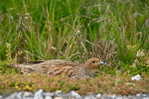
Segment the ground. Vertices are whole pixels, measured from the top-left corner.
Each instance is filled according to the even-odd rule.
[[[7,93],[18,90],[26,90],[33,91],[40,88],[49,91],[62,90],[66,92],[71,90],[75,90],[82,94],[85,94],[90,92],[95,93],[133,94],[138,93],[149,93],[149,42],[149,0],[4,0],[0,4],[0,93]],[[73,61],[82,62],[91,57],[100,57],[104,59],[109,63],[111,62],[112,67],[108,67],[100,68],[96,77],[84,80],[70,80],[69,78],[59,77],[50,78],[44,75],[33,74],[31,75],[22,75],[16,70],[7,65],[33,61],[53,59],[67,59]],[[140,74],[143,79],[139,81],[132,81],[131,77],[138,74]]]
[[[125,72],[121,73],[122,72],[117,72],[117,74],[110,74],[102,72],[100,72],[96,77],[87,79],[76,79],[78,80],[68,78],[62,75],[61,75],[54,77],[51,78],[46,75],[36,74],[32,74],[24,75],[19,73],[15,73],[7,74],[7,73],[0,75],[0,93],[8,93],[21,90],[31,91],[35,91],[39,89],[43,89],[46,91],[52,91],[61,90],[65,92],[70,92],[68,91],[74,90],[81,94],[97,93],[112,94],[119,94],[124,95],[140,93],[149,93],[149,81],[148,74],[146,73],[142,73],[141,75],[142,79],[138,81],[132,81],[131,78],[132,76]]]

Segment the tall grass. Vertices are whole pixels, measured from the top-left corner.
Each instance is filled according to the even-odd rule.
[[[94,43],[95,41],[106,40],[111,40],[117,44],[118,58],[119,61],[125,64],[132,64],[135,58],[136,53],[139,49],[143,49],[148,50],[149,48],[149,0],[7,0],[3,0],[0,4],[0,60],[3,61],[17,60],[17,62],[22,62],[34,60],[56,58],[64,58],[74,60],[81,60],[82,56],[85,56],[90,50],[91,47],[90,43]]]

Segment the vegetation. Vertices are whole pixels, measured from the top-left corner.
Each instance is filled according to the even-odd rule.
[[[103,74],[100,76],[95,78],[76,80],[72,79],[61,76],[50,78],[45,75],[34,74],[26,75],[20,75],[16,74],[18,75],[9,75],[1,76],[0,74],[0,93],[8,93],[16,91],[24,90],[31,91],[35,91],[42,88],[43,89],[46,91],[52,91],[61,90],[66,93],[72,90],[74,90],[81,94],[97,93],[116,94],[127,95],[131,94],[144,93],[148,93],[149,91],[149,86],[148,82],[149,80],[148,75],[143,75],[145,80],[136,81],[132,81],[130,78],[130,76],[122,74],[121,75],[113,76],[105,74]]]
[[[69,59],[69,60],[82,62],[91,57],[101,57],[102,59],[107,61],[110,66],[108,67],[103,67],[99,69],[102,73],[110,74],[116,76],[119,72],[128,76],[138,74],[149,74],[149,0],[9,0],[5,0],[0,3],[0,74],[2,74],[4,80],[6,75],[9,76],[8,74],[19,74],[17,70],[13,69],[8,66],[9,64],[18,63],[22,63],[31,61],[52,59],[54,58]],[[101,79],[96,78],[92,81],[100,80]],[[8,80],[12,77],[10,76]],[[77,87],[76,89],[81,88]]]

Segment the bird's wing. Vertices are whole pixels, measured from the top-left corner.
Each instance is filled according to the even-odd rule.
[[[48,60],[43,62],[32,64],[16,64],[12,66],[21,70],[21,72],[26,73],[35,72],[42,73],[46,73],[56,75],[63,73],[67,73],[69,74],[71,73],[73,69],[72,69],[73,67],[78,65],[78,63],[73,63],[75,62],[68,61],[57,59],[53,60]]]

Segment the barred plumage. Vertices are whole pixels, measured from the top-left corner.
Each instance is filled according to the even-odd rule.
[[[81,64],[69,61],[57,59],[53,60],[49,60],[33,64],[22,64],[12,65],[15,67],[19,69],[20,69],[20,71],[24,74],[26,74],[34,72],[38,73],[45,74],[49,75],[50,77],[53,76],[64,74],[65,75],[72,78],[86,78],[92,76],[94,74],[94,70],[98,70],[97,69],[101,62],[102,63],[100,59],[98,58],[92,58],[88,60],[83,64]]]

